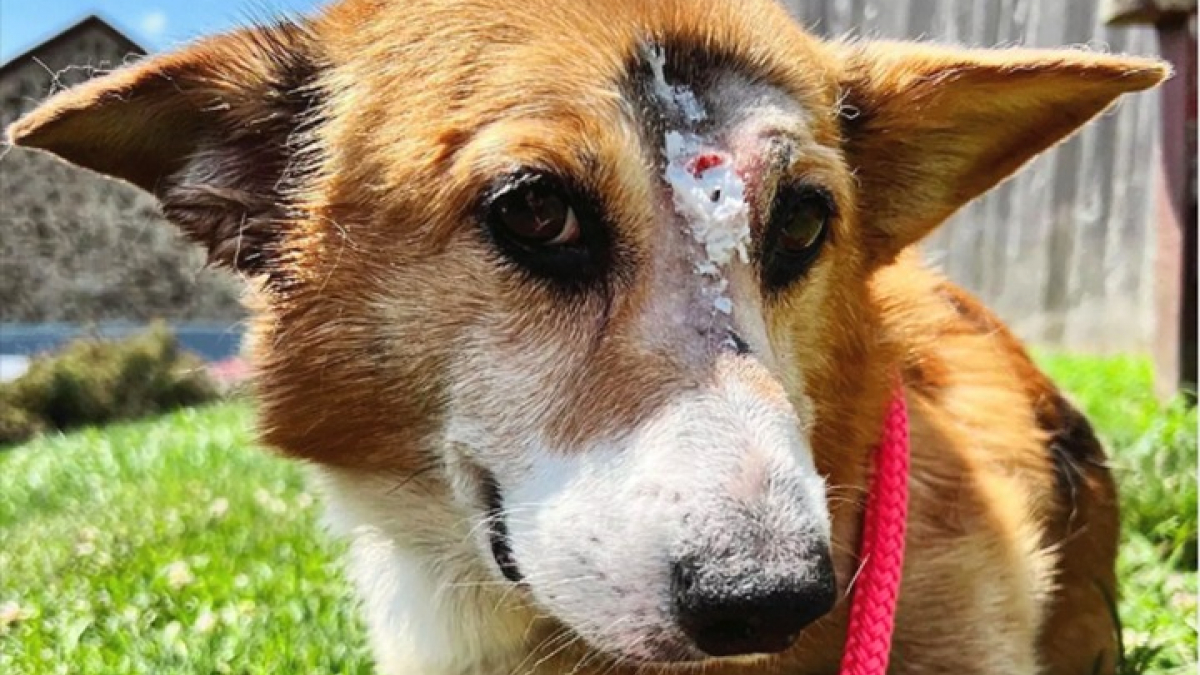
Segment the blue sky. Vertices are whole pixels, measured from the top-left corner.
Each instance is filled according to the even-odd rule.
[[[322,0],[0,0],[0,62],[4,62],[30,47],[72,25],[86,15],[97,14],[150,50],[161,50],[199,35],[224,29],[245,21],[249,17],[270,16],[291,11],[306,11],[322,5]]]

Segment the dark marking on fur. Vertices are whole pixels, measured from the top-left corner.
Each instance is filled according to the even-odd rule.
[[[276,288],[284,285],[282,266],[272,264],[278,258],[289,226],[300,217],[295,212],[295,196],[321,161],[310,141],[311,133],[321,122],[322,96],[318,82],[323,67],[313,39],[298,24],[284,23],[248,33],[256,54],[266,63],[270,75],[255,95],[235,101],[213,101],[211,119],[199,133],[195,148],[177,171],[162,180],[156,190],[165,215],[194,241],[207,247],[209,262],[252,274],[265,274]]]
[[[505,578],[516,584],[520,584],[523,578],[512,552],[507,526],[504,516],[503,500],[498,483],[492,473],[484,470],[481,488],[488,526],[488,532],[491,550],[495,561]]]
[[[626,100],[631,102],[636,119],[648,147],[658,147],[668,128],[689,128],[702,134],[710,120],[691,121],[681,119],[682,112],[662,103],[656,92],[654,68],[650,60],[652,52],[663,56],[663,74],[668,85],[687,87],[706,110],[709,106],[708,93],[723,74],[734,73],[754,83],[767,83],[783,88],[787,78],[771,64],[737,52],[724,45],[698,35],[649,36],[636,51],[628,56],[623,79],[618,85]],[[661,162],[663,158],[656,155],[655,162]]]
[[[972,298],[966,296],[962,290],[948,284],[943,283],[936,288],[937,292],[957,314],[979,332],[985,334],[993,333],[999,328],[987,311]]]
[[[1060,393],[1055,392],[1037,403],[1035,409],[1038,426],[1047,434],[1046,447],[1055,470],[1056,488],[1068,510],[1068,530],[1074,513],[1078,489],[1087,471],[1099,468],[1107,471],[1104,451],[1088,419],[1065,399]]]
[[[752,353],[752,351],[748,343],[736,332],[730,331],[728,336],[737,355],[748,355]]]

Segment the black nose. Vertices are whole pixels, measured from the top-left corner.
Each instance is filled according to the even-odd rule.
[[[828,551],[822,550],[804,564],[801,575],[787,569],[775,572],[758,570],[729,574],[713,563],[693,558],[680,561],[673,566],[673,599],[677,621],[684,632],[700,650],[713,657],[778,653],[791,647],[802,629],[831,610],[836,600],[836,584]]]

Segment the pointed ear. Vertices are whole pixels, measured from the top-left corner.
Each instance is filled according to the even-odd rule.
[[[1168,67],[1155,60],[1070,51],[1006,50],[966,50],[907,43],[870,42],[844,46],[843,103],[842,113],[846,156],[859,181],[859,211],[880,259],[888,259],[932,230],[963,205],[997,184],[1039,153],[1061,141],[1086,122],[1107,108],[1120,94],[1150,88],[1168,76]]]
[[[286,214],[288,181],[297,158],[299,131],[317,106],[318,58],[310,35],[295,23],[249,29],[201,41],[180,51],[143,61],[57,94],[10,127],[8,134],[11,144],[47,151],[85,168],[122,179],[153,193],[160,201],[165,215],[193,240],[208,247],[210,261],[252,273],[266,272]]]

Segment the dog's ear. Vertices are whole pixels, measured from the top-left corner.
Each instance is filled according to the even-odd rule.
[[[177,52],[144,60],[55,95],[8,129],[10,143],[48,151],[80,166],[124,180],[153,193],[159,199],[166,217],[182,228],[189,238],[207,247],[211,262],[251,273],[270,272],[270,259],[286,218],[289,184],[299,163],[304,125],[314,117],[319,101],[317,86],[320,59],[314,50],[315,42],[302,26],[290,23],[246,29],[202,41]]]
[[[842,77],[842,115],[846,156],[858,180],[859,209],[874,253],[884,260],[923,237],[964,204],[988,190],[1039,153],[1056,144],[1106,108],[1122,93],[1146,89],[1162,81],[1170,70],[1156,60],[1066,51],[953,49],[910,43],[867,42],[840,46],[846,67]]]

